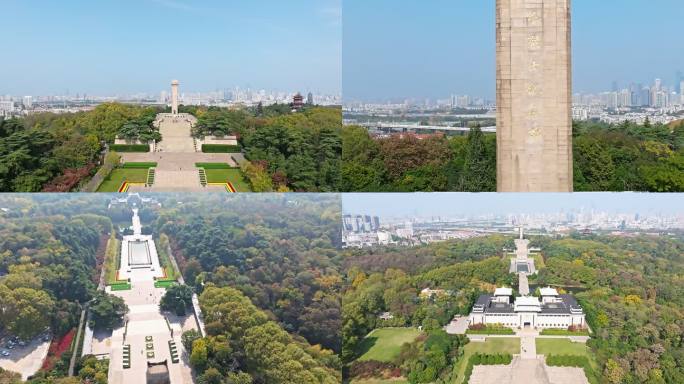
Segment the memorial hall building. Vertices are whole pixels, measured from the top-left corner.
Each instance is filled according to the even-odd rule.
[[[511,288],[497,288],[493,294],[481,295],[476,302],[469,316],[469,326],[480,325],[499,325],[512,328],[522,328],[529,327],[539,329],[568,329],[569,327],[586,328],[585,316],[583,310],[572,295],[566,294],[559,295],[556,289],[550,288],[541,288],[541,298],[530,296],[522,296],[512,299],[513,293]]]

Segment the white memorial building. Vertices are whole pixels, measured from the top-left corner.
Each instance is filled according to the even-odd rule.
[[[549,328],[560,329],[567,329],[571,327],[586,328],[585,316],[581,307],[573,296],[567,294],[559,295],[555,288],[541,288],[541,298],[530,296],[520,296],[511,301],[513,293],[511,288],[497,288],[493,294],[481,295],[475,304],[469,316],[469,326],[478,325],[499,325],[514,328],[527,328],[545,329]]]

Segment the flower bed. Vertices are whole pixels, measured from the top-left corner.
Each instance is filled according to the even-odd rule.
[[[57,361],[59,361],[62,355],[70,349],[77,330],[73,328],[63,336],[59,339],[55,338],[52,341],[48,350],[48,354],[41,367],[41,370],[48,371],[52,370]]]

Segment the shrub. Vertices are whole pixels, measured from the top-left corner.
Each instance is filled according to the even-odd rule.
[[[136,169],[153,168],[157,166],[157,162],[129,162],[124,164],[123,163],[122,168]]]
[[[110,151],[123,152],[149,152],[149,145],[145,144],[113,144],[109,146]]]
[[[513,335],[515,332],[510,328],[505,327],[500,325],[491,325],[477,324],[469,327],[465,334],[479,334],[500,335]]]
[[[199,168],[210,169],[232,169],[233,167],[226,163],[195,163],[195,167]]]
[[[238,145],[211,144],[210,144],[202,144],[202,152],[207,153],[235,153],[240,152],[240,146]]]

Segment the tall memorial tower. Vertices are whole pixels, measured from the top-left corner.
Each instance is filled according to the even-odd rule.
[[[570,0],[496,0],[497,72],[497,188],[499,192],[570,192],[573,188],[572,136],[571,47],[571,23]]]
[[[177,116],[178,112],[178,91],[179,81],[177,80],[173,80],[171,84],[172,88],[172,114]]]

